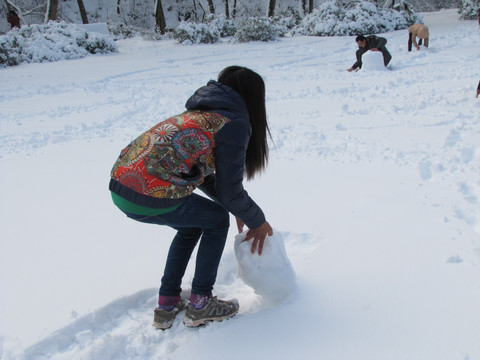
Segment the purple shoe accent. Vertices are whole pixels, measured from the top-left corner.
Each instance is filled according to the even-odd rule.
[[[181,296],[164,296],[160,295],[158,301],[158,309],[162,309],[167,311],[171,311],[175,306],[177,303],[181,301]]]
[[[212,297],[212,296],[211,292],[209,295],[199,295],[191,293],[190,297],[189,299],[190,303],[195,310],[199,310],[203,308],[208,302]]]

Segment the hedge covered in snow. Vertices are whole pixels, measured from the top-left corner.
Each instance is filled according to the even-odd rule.
[[[287,29],[274,19],[266,17],[251,17],[246,19],[241,23],[236,32],[234,36],[234,40],[238,42],[263,41],[272,41],[280,37],[284,36],[287,31]]]
[[[459,7],[458,12],[460,15],[460,19],[465,20],[474,20],[478,18],[480,9],[480,0],[461,0],[458,5]]]
[[[206,22],[210,28],[214,31],[219,33],[220,37],[228,37],[232,36],[236,33],[237,29],[234,20],[228,18],[223,14],[217,16],[212,14],[207,17]]]
[[[174,29],[172,37],[182,44],[188,45],[204,43],[213,43],[217,42],[220,38],[220,32],[215,28],[203,23],[198,23],[187,21],[183,21]]]
[[[104,54],[118,51],[116,43],[111,38],[98,33],[88,32],[72,24],[68,24],[64,22],[50,22],[45,25],[40,25],[22,26],[22,29],[15,28],[4,35],[0,36],[0,66],[3,67],[15,65],[24,62],[30,63],[35,62],[49,62],[70,59],[75,59],[82,58],[90,54]]]
[[[327,0],[310,14],[306,16],[298,26],[293,31],[294,34],[304,35],[325,36],[346,36],[362,34],[369,34],[380,33],[403,29],[417,22],[421,22],[421,18],[417,14],[409,12],[405,10],[400,10],[377,8],[373,3],[366,1]]]
[[[290,10],[272,18],[268,17],[249,17],[236,24],[233,20],[227,19],[224,15],[219,17],[212,15],[208,17],[206,23],[182,22],[173,32],[173,37],[183,44],[215,43],[222,37],[234,36],[232,41],[237,42],[262,41],[272,41],[287,34],[296,35],[323,36],[344,36],[381,33],[403,29],[415,23],[422,22],[421,17],[412,11],[403,0],[398,3],[396,9],[388,9],[378,8],[374,3],[364,0],[327,0],[302,20],[297,12]],[[466,1],[479,1],[477,0],[462,0]]]

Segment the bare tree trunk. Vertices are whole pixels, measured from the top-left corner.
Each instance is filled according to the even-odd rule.
[[[77,0],[78,5],[82,20],[83,24],[88,24],[88,20],[87,15],[83,1],[84,0]]]
[[[15,11],[22,21],[23,21],[21,14],[22,16],[23,12],[19,10],[21,9],[14,3],[16,2],[10,2],[9,0],[5,0],[6,5],[7,9],[7,14],[8,12],[8,11],[13,10]],[[34,8],[35,10],[38,8]],[[39,7],[41,7],[40,5]]]
[[[233,18],[235,18],[236,14],[237,0],[234,0],[232,15]]]
[[[308,13],[311,14],[313,10],[314,4],[314,0],[309,0]]]
[[[57,19],[58,1],[59,0],[48,0],[47,3],[47,11],[46,11],[44,23],[48,23],[48,21]]]
[[[230,17],[229,10],[229,1],[227,0],[225,0],[225,14],[228,19]]]
[[[276,2],[276,0],[269,0],[268,12],[267,16],[269,17],[273,17],[274,15],[275,8]]]
[[[305,0],[298,0],[298,10],[300,17],[304,17],[305,14],[304,9],[302,5],[302,2]]]
[[[198,4],[203,13],[202,17],[201,18],[201,22],[203,23],[205,19],[206,13],[206,12],[201,2],[198,3]],[[196,19],[198,19],[198,15],[197,14]],[[194,3],[195,5],[195,2]]]
[[[196,2],[195,0],[191,0],[193,1],[193,12],[192,16],[194,21],[198,18],[197,15],[197,11]]]
[[[116,7],[117,14],[120,14],[120,0],[117,0],[117,9]]]
[[[166,24],[163,8],[161,0],[156,0],[157,2],[155,17],[156,17],[156,25],[160,30],[161,34],[165,34]]]
[[[215,14],[215,9],[213,4],[213,0],[207,0],[209,6],[209,10],[211,14]]]

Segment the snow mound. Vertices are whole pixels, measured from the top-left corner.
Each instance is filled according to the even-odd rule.
[[[80,318],[64,328],[60,329],[41,341],[26,349],[23,355],[8,357],[15,360],[26,359],[33,360],[48,359],[52,360],[69,359],[151,359],[166,358],[176,349],[173,340],[177,336],[177,341],[181,341],[182,335],[186,330],[181,321],[184,316],[179,316],[175,319],[173,328],[166,332],[159,331],[152,326],[153,310],[157,295],[157,289],[143,289],[134,294],[119,299],[85,316]]]
[[[20,360],[102,359],[130,360],[135,359],[179,359],[190,358],[181,351],[186,345],[198,340],[198,336],[210,333],[218,333],[215,329],[228,326],[233,329],[248,327],[255,321],[255,312],[268,309],[275,304],[270,301],[275,290],[280,295],[278,286],[274,288],[275,280],[274,276],[283,277],[283,281],[290,292],[294,286],[294,273],[291,265],[287,258],[283,238],[292,246],[292,256],[298,255],[294,248],[311,253],[318,245],[317,239],[310,234],[303,234],[275,231],[274,236],[267,239],[262,256],[249,256],[251,241],[241,243],[247,232],[237,236],[241,244],[241,253],[261,270],[267,273],[269,269],[277,271],[276,275],[270,273],[269,286],[260,288],[262,295],[267,294],[270,298],[263,297],[261,302],[257,296],[251,294],[247,286],[238,277],[234,282],[227,280],[233,278],[236,270],[233,258],[233,251],[228,252],[222,261],[224,262],[222,271],[224,278],[217,279],[216,292],[222,297],[227,293],[240,299],[240,313],[235,317],[235,321],[211,324],[197,329],[188,328],[183,323],[184,311],[175,318],[172,328],[164,332],[152,327],[153,312],[157,299],[158,289],[152,288],[144,289],[132,294],[115,300],[79,318],[22,351],[21,346],[9,338],[0,339],[0,359]],[[181,296],[185,299],[190,290],[184,290]],[[285,263],[282,269],[273,267]],[[285,303],[276,310],[281,312]],[[271,316],[279,317],[275,313]]]
[[[252,254],[250,250],[253,240],[244,241],[248,232],[245,231],[235,237],[234,245],[236,258],[238,263],[238,275],[246,284],[252,287],[257,294],[272,302],[277,302],[285,298],[292,292],[295,287],[295,273],[291,264],[287,256],[283,239],[280,233],[275,231],[273,235],[266,238],[262,254],[260,257],[258,253]]]
[[[362,70],[371,71],[387,71],[387,69],[384,65],[384,63],[383,54],[379,51],[368,51],[362,55]]]

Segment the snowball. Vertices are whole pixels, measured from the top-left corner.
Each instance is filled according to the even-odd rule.
[[[246,284],[252,287],[257,294],[272,302],[277,302],[288,296],[295,289],[295,273],[286,253],[284,242],[279,232],[275,231],[272,237],[267,236],[264,245],[262,255],[254,254],[251,253],[251,247],[253,240],[244,241],[247,231],[235,236],[234,245],[238,268],[238,275]]]
[[[368,51],[362,55],[362,70],[373,71],[386,71],[387,69],[384,64],[384,60],[383,55],[380,51]]]

